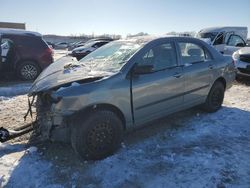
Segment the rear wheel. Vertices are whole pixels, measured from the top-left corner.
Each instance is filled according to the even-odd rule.
[[[121,120],[116,116],[116,114],[110,111],[103,110],[99,110],[94,112],[84,119],[79,116],[71,126],[72,126],[71,138],[71,142],[72,146],[77,153],[83,158],[89,160],[95,160],[104,158],[116,151],[120,146],[122,139],[123,132],[123,128]]]
[[[210,91],[207,97],[206,101],[203,106],[203,109],[208,112],[214,112],[220,109],[224,99],[225,88],[222,82],[218,81],[216,82],[215,82]]]
[[[31,61],[25,61],[23,62],[18,66],[17,73],[20,79],[21,78],[23,80],[34,80],[39,75],[41,71],[39,67],[35,62]]]

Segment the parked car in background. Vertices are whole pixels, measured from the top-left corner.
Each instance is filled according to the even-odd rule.
[[[91,43],[95,41],[107,41],[109,42],[114,40],[112,38],[104,37],[99,37],[97,38],[91,39],[87,41],[82,41],[76,42],[69,46],[68,49],[70,51],[75,50],[73,49],[89,44],[87,43]]]
[[[70,54],[69,52],[69,55],[74,57],[78,60],[82,59],[84,57],[98,48],[110,42],[108,41],[91,41],[93,42],[89,42],[82,46],[74,49]]]
[[[29,96],[36,97],[37,120],[43,136],[49,139],[71,143],[76,152],[86,159],[101,159],[111,154],[119,148],[124,131],[128,130],[178,111],[201,104],[206,111],[213,112],[219,110],[223,102],[225,90],[231,87],[235,77],[235,68],[232,57],[223,55],[206,43],[198,39],[186,37],[165,37],[140,37],[111,42],[91,53],[78,62],[69,57],[62,59],[48,67],[33,84],[29,92]]]
[[[210,28],[207,28],[203,29],[198,33],[197,37],[203,39],[210,44],[214,46],[217,50],[223,54],[228,55],[232,55],[233,53],[241,48],[246,46],[247,39],[248,29],[247,27],[214,27]]]
[[[75,42],[71,44],[68,46],[68,50],[71,51],[76,48],[82,46],[87,42],[85,41],[79,41]]]
[[[235,60],[235,64],[237,68],[238,72],[237,70],[237,76],[245,76],[250,77],[250,47],[244,47],[239,50],[235,52],[234,51],[233,58]]]
[[[0,64],[1,70],[1,74],[7,74],[13,72],[20,78],[24,80],[34,80],[40,73],[44,69],[48,66],[53,62],[52,51],[49,47],[47,43],[43,40],[42,35],[38,33],[24,30],[12,29],[0,29],[1,53]]]
[[[68,43],[66,42],[58,42],[60,43],[56,43],[54,46],[55,49],[67,49],[68,47]]]

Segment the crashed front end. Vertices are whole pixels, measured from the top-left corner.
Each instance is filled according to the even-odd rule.
[[[30,97],[34,98],[34,103],[32,104],[35,108],[36,114],[36,127],[35,131],[40,135],[42,139],[48,139],[54,141],[66,142],[70,142],[70,123],[72,123],[72,115],[76,113],[86,105],[87,101],[85,101],[87,97],[88,89],[83,90],[83,86],[88,83],[92,83],[98,80],[102,79],[102,77],[92,77],[94,78],[89,78],[75,82],[65,84],[51,89],[30,94]],[[83,93],[86,92],[86,94]]]
[[[37,126],[35,130],[41,137],[43,139],[48,139],[58,141],[68,142],[70,138],[70,131],[69,126],[66,120],[66,114],[59,112],[55,110],[55,106],[59,101],[61,99],[55,99],[51,97],[51,93],[49,92],[41,92],[34,96],[36,100],[34,105],[36,109],[36,118]]]
[[[28,105],[36,108],[33,113],[31,107],[27,114],[32,114],[36,111],[36,124],[35,131],[40,134],[42,139],[48,139],[56,141],[69,142],[70,140],[70,124],[71,120],[70,117],[75,113],[84,107],[87,103],[87,97],[91,90],[93,89],[92,84],[97,83],[95,82],[102,79],[110,75],[103,72],[86,71],[83,66],[79,65],[78,63],[72,62],[72,58],[65,58],[65,59],[55,63],[48,67],[37,79],[33,84],[30,90],[28,95],[32,104]]]

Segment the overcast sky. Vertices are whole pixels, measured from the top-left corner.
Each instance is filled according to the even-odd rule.
[[[181,32],[186,31],[198,31],[203,28],[214,26],[246,26],[250,29],[250,0],[160,0],[73,0],[0,0],[0,21],[13,22],[25,22],[28,30],[32,30],[37,31],[43,34],[56,34],[60,35],[79,34],[102,34],[106,33],[113,34],[120,34],[124,36],[128,34],[134,34],[140,32],[146,32],[152,34],[162,34],[173,31]]]

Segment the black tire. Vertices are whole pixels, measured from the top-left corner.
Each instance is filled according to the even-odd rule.
[[[37,78],[41,71],[40,67],[38,66],[36,62],[30,61],[24,61],[18,66],[17,71],[17,73],[19,78],[26,81],[31,80],[33,80]]]
[[[222,82],[218,81],[216,81],[210,90],[210,91],[207,97],[206,101],[202,107],[205,111],[210,112],[215,112],[221,108],[224,98],[225,88]]]
[[[93,112],[84,118],[84,116],[78,116],[71,126],[72,126],[71,135],[71,143],[73,148],[83,159],[88,160],[97,160],[102,159],[114,153],[120,146],[122,140],[123,134],[123,126],[121,121],[116,115],[116,114],[110,111],[102,110],[98,110]]]

